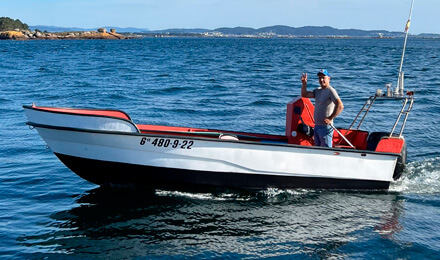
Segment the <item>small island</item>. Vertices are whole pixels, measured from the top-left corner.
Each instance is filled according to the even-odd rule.
[[[6,17],[0,17],[0,39],[11,40],[27,40],[38,39],[42,40],[67,39],[126,39],[129,37],[116,33],[116,29],[112,29],[108,32],[106,28],[100,28],[96,31],[88,31],[66,32],[62,32],[52,33],[45,31],[43,32],[37,29],[34,31],[29,30],[29,26],[17,19],[16,20]]]

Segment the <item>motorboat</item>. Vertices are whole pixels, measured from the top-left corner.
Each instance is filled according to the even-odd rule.
[[[405,94],[403,90],[404,74],[402,69],[413,5],[412,0],[409,17],[405,29],[405,38],[400,65],[398,82],[394,92],[389,83],[385,94],[379,88],[375,94],[369,97],[348,128],[334,128],[333,147],[315,147],[312,132],[314,125],[313,117],[314,105],[308,98],[297,97],[287,104],[285,135],[277,135],[174,126],[135,124],[125,112],[117,110],[62,108],[31,105],[23,106],[28,119],[27,123],[31,128],[35,128],[51,150],[67,167],[84,179],[97,184],[138,184],[156,188],[225,187],[252,189],[282,188],[343,189],[360,189],[377,190],[388,189],[391,182],[401,177],[406,161],[406,142],[402,132],[414,102],[414,92],[410,91]],[[366,131],[360,128],[376,99],[387,101],[402,101],[403,105],[391,130],[386,132]]]
[[[349,128],[334,128],[334,147],[328,148],[315,146],[312,133],[314,106],[308,98],[297,97],[287,104],[285,135],[278,135],[175,126],[137,124],[124,112],[119,110],[45,107],[33,104],[23,106],[30,127],[36,129],[51,150],[68,168],[81,177],[95,184],[130,184],[143,185],[155,188],[221,187],[249,189],[253,190],[270,188],[355,189],[381,190],[389,188],[391,182],[401,177],[406,161],[406,142],[402,133],[408,116],[413,104],[413,92],[405,96],[372,95],[365,103]],[[379,99],[386,101],[403,101],[403,106],[391,131],[381,132],[370,132],[359,129],[374,102]]]

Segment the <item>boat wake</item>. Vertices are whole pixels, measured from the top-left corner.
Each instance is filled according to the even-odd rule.
[[[179,191],[161,190],[157,189],[155,192],[155,195],[161,197],[175,197],[186,198],[194,200],[198,200],[221,201],[249,201],[255,199],[255,196],[252,194],[244,194],[239,192],[233,191],[228,191],[209,193],[199,193]]]
[[[408,163],[406,168],[403,174],[401,179],[397,181],[392,183],[390,187],[390,191],[405,193],[428,194],[440,193],[440,157],[435,157],[419,161]]]
[[[437,157],[408,163],[401,179],[390,184],[389,192],[420,194],[435,194],[440,193],[440,157]],[[243,193],[235,190],[210,193],[201,193],[161,190],[156,190],[154,195],[164,197],[185,197],[189,199],[202,200],[229,201],[248,201],[257,200],[263,198],[266,200],[283,200],[302,197],[320,193],[320,190],[296,189],[284,189],[270,188],[257,192]]]
[[[220,201],[258,201],[262,199],[269,202],[275,202],[284,201],[292,199],[297,199],[304,196],[308,196],[311,194],[315,194],[321,192],[318,190],[296,189],[287,189],[269,188],[264,190],[259,191],[229,190],[225,189],[220,191],[214,192],[205,192],[207,193],[189,191],[189,192],[182,191],[162,190],[158,189],[154,192],[156,196],[163,197],[176,197],[185,198],[193,200]]]
[[[214,192],[201,192],[187,191],[189,192],[183,191],[162,190],[158,189],[154,191],[155,195],[159,197],[167,197],[184,198],[193,200],[210,201],[259,201],[263,200],[267,202],[280,202],[293,200],[297,200],[298,198],[310,196],[312,194],[318,194],[323,191],[318,190],[298,189],[288,189],[268,188],[268,189],[257,191],[235,190],[237,189],[230,190],[224,189]]]

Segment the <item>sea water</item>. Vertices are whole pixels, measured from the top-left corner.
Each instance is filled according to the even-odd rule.
[[[388,192],[360,192],[268,189],[253,193],[226,190],[210,193],[185,192],[169,190],[146,191],[136,187],[99,187],[76,176],[55,157],[36,132],[27,126],[22,106],[34,103],[43,106],[106,108],[123,110],[129,114],[135,123],[211,128],[259,133],[284,134],[286,104],[300,94],[301,73],[309,73],[309,89],[318,86],[316,74],[319,69],[328,69],[332,76],[331,83],[337,90],[346,108],[335,121],[337,127],[348,127],[368,97],[379,88],[385,93],[387,82],[396,87],[403,39],[249,39],[162,38],[160,39],[33,41],[0,41],[0,256],[6,258],[233,258],[255,259],[260,258],[312,259],[331,258],[398,259],[440,258],[440,161],[439,141],[440,125],[440,40],[409,38],[404,65],[406,90],[415,90],[415,103],[404,131],[408,146],[408,164],[402,179],[392,184]],[[390,131],[401,107],[401,103],[377,102],[361,128],[370,131]]]

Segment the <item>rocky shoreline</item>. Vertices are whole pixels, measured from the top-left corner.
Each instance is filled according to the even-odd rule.
[[[101,28],[96,31],[90,31],[68,32],[59,32],[55,33],[36,31],[32,31],[26,30],[22,31],[18,30],[12,31],[0,31],[0,40],[45,40],[68,39],[129,39],[126,36],[119,34],[112,28],[109,33],[105,28]]]

